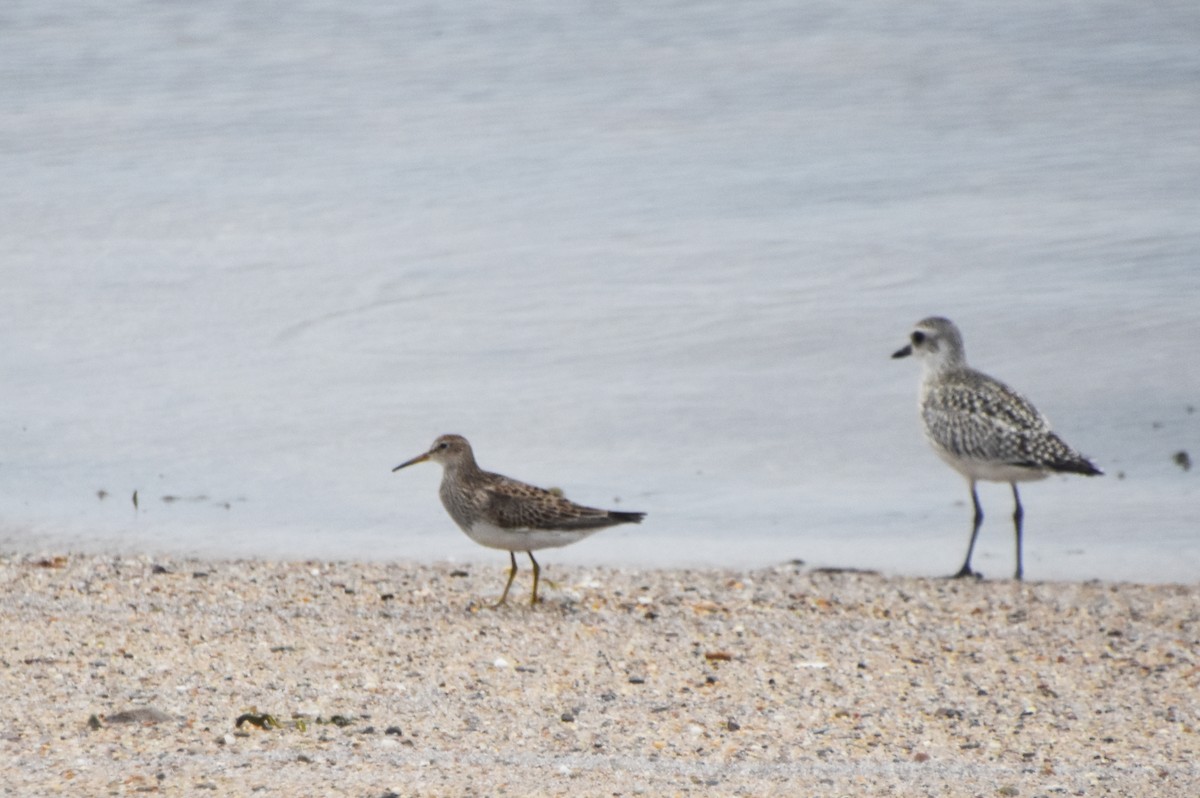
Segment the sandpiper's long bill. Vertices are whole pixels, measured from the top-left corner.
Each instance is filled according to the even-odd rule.
[[[623,523],[640,523],[645,513],[605,510],[580,505],[566,499],[559,492],[547,490],[480,469],[477,465],[469,442],[460,435],[449,434],[438,437],[428,451],[396,466],[393,472],[421,462],[432,461],[443,465],[443,477],[439,492],[442,503],[453,520],[472,540],[484,546],[509,551],[511,566],[507,582],[497,605],[504,604],[517,571],[515,551],[523,551],[530,557],[533,571],[532,604],[537,604],[540,567],[533,555],[534,550],[564,546],[578,541],[601,529]]]
[[[925,365],[919,392],[919,410],[925,436],[938,456],[968,480],[974,507],[973,527],[966,558],[956,577],[978,576],[969,565],[983,516],[976,489],[978,480],[1009,482],[1015,500],[1014,523],[1016,539],[1016,580],[1023,577],[1022,542],[1024,514],[1016,483],[1043,479],[1052,473],[1101,474],[1101,470],[1052,431],[1046,418],[1024,397],[1005,384],[967,365],[961,333],[949,319],[931,316],[917,323],[909,338],[909,343],[894,353],[893,358],[916,356]]]

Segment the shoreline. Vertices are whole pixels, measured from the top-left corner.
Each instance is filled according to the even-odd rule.
[[[0,726],[7,794],[254,794],[285,789],[300,794],[388,795],[677,794],[1195,795],[1200,788],[1200,618],[1193,586],[1168,584],[968,581],[812,571],[790,565],[752,570],[613,568],[543,564],[542,605],[528,607],[529,569],[522,567],[505,608],[488,608],[502,588],[508,563],[298,562],[78,554],[0,556],[4,608],[0,616],[0,693],[10,698]],[[121,717],[142,707],[162,714]]]
[[[147,558],[166,561],[257,562],[302,562],[374,565],[433,565],[449,567],[507,568],[505,552],[480,547],[456,530],[442,530],[418,550],[386,543],[373,551],[347,551],[330,545],[281,553],[259,546],[242,546],[224,539],[216,544],[183,546],[171,541],[154,544],[137,537],[82,534],[77,537],[57,535],[35,528],[10,528],[0,531],[0,557],[50,557],[68,553],[74,556],[116,559]],[[691,550],[666,556],[639,546],[637,539],[607,536],[600,546],[576,545],[557,550],[543,565],[551,568],[656,571],[714,571],[752,573],[798,565],[807,572],[822,571],[874,574],[886,579],[947,579],[961,562],[961,551],[953,546],[961,542],[957,537],[927,541],[920,559],[907,550],[899,561],[891,549],[875,550],[878,540],[864,540],[854,548],[835,552],[794,550],[770,540],[752,549],[752,556],[716,558],[717,541],[698,540],[700,555]],[[1139,558],[1140,552],[1123,553],[1105,548],[1087,568],[1047,560],[1045,553],[1027,551],[1026,584],[1128,584],[1154,586],[1200,585],[1200,563],[1190,550],[1177,554],[1174,565],[1166,569],[1139,560],[1129,568],[1129,558]],[[975,567],[987,582],[1011,581],[1012,563],[1008,547],[996,552],[986,540],[977,546]],[[1082,553],[1072,549],[1061,556],[1083,560]],[[864,547],[876,552],[874,557],[861,557]],[[520,569],[523,574],[528,566],[527,559]],[[1115,569],[1113,562],[1127,564]],[[719,544],[728,550],[728,540]]]

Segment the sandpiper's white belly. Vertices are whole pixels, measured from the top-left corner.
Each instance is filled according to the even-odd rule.
[[[546,530],[523,528],[505,529],[483,521],[477,521],[463,529],[473,541],[487,547],[509,551],[530,551],[564,546],[578,541],[594,533],[598,529],[582,530]]]

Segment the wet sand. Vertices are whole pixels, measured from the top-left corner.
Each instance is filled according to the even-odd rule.
[[[1195,586],[940,580],[809,572],[791,565],[746,572],[545,567],[542,605],[528,607],[529,572],[521,571],[507,607],[489,608],[503,586],[506,562],[454,565],[189,560],[68,554],[0,557],[3,611],[0,615],[0,771],[5,795],[482,795],[1179,795],[1200,795],[1200,610]]]

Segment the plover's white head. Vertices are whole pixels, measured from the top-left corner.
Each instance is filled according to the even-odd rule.
[[[902,358],[912,355],[922,360],[928,372],[939,372],[949,368],[965,367],[966,363],[964,347],[961,334],[956,326],[948,319],[941,317],[928,317],[917,323],[910,335],[908,344],[893,354],[892,358]]]

